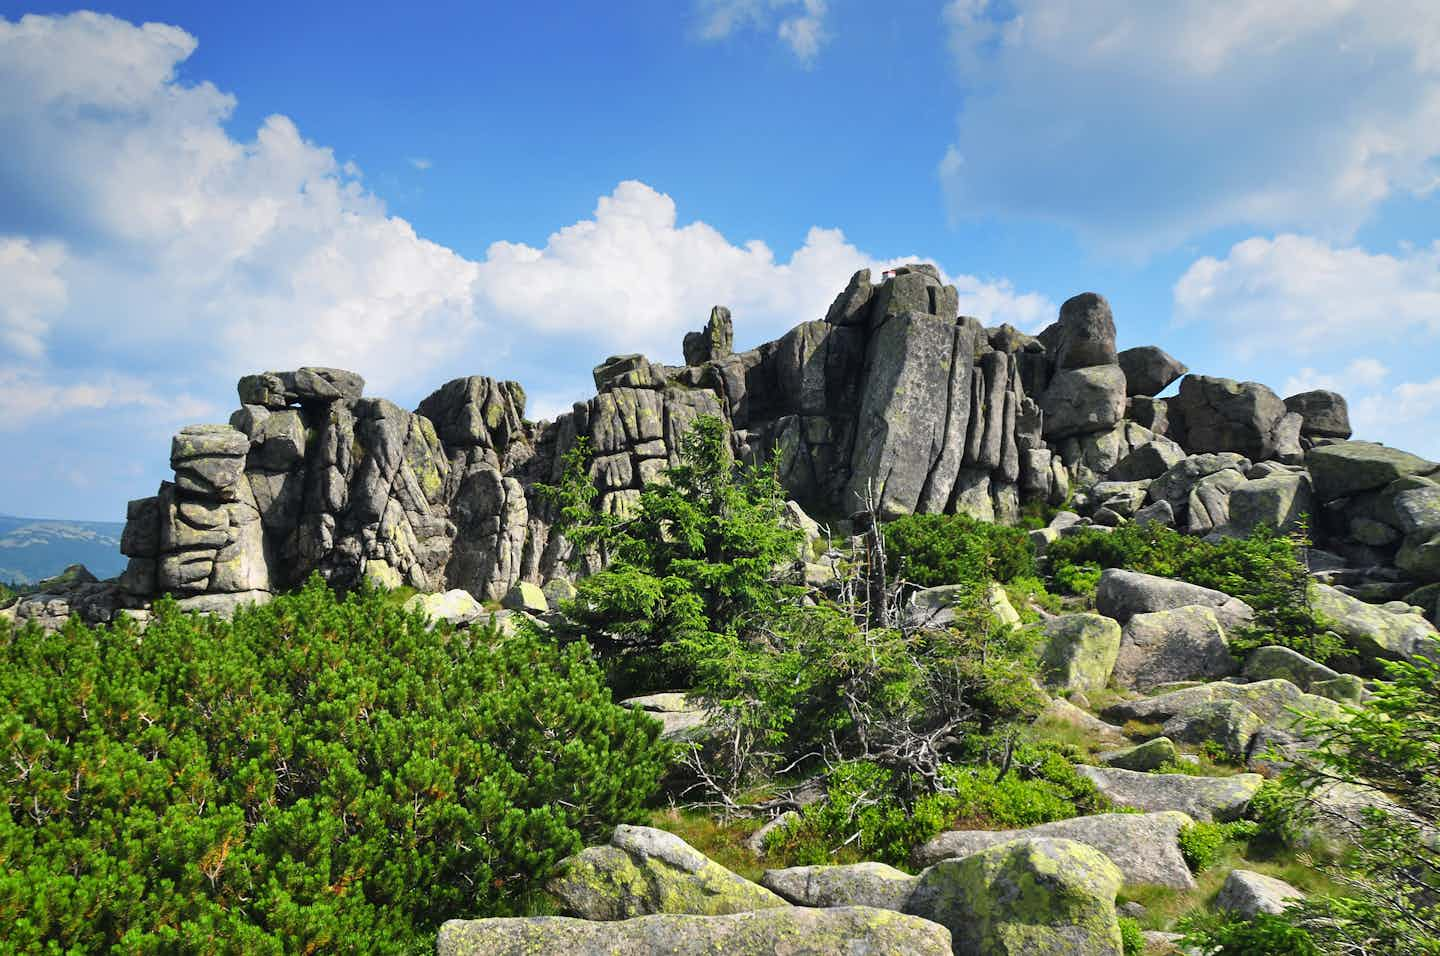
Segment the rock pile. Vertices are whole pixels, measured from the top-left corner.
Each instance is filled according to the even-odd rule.
[[[528,421],[520,385],[477,376],[448,381],[411,411],[366,395],[356,373],[319,367],[248,375],[237,384],[241,406],[226,425],[191,426],[174,437],[171,482],[129,506],[123,550],[132,562],[95,618],[170,592],[192,607],[220,611],[295,585],[316,570],[339,586],[365,579],[432,592],[462,589],[481,600],[501,600],[518,582],[543,586],[591,569],[553,529],[553,514],[535,486],[557,479],[565,454],[582,437],[589,440],[602,509],[622,513],[679,453],[680,438],[700,415],[726,420],[736,454],[755,462],[779,456],[788,493],[809,513],[840,521],[872,505],[885,517],[917,512],[959,512],[989,520],[1013,521],[1026,501],[1073,502],[1082,522],[1100,527],[1150,520],[1198,534],[1237,534],[1267,523],[1287,530],[1304,514],[1314,514],[1315,566],[1327,582],[1367,601],[1404,599],[1433,614],[1440,599],[1440,465],[1375,444],[1352,441],[1344,398],[1317,390],[1281,399],[1263,385],[1198,375],[1153,345],[1117,352],[1114,318],[1104,297],[1086,292],[1063,303],[1057,320],[1036,337],[957,315],[958,295],[933,266],[913,263],[873,282],[868,270],[855,274],[822,320],[804,322],[777,340],[737,353],[730,312],[717,306],[702,331],[685,336],[685,366],[664,366],[639,355],[612,356],[593,370],[597,394],[552,421]],[[1178,379],[1178,396],[1156,397]]]

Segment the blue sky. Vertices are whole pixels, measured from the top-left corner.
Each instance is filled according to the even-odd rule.
[[[720,302],[734,310],[739,344],[754,345],[822,312],[855,268],[917,257],[937,262],[962,291],[962,312],[1036,331],[1072,293],[1095,289],[1111,299],[1123,346],[1159,343],[1198,371],[1266,382],[1282,394],[1320,385],[1346,392],[1359,434],[1440,458],[1440,6],[1428,0],[1164,0],[1157,2],[1038,0],[864,3],[853,0],[676,0],[562,5],[536,12],[499,4],[419,4],[399,13],[355,4],[115,3],[91,10],[56,4],[0,5],[0,439],[12,453],[0,475],[0,512],[111,520],[165,477],[169,434],[188,422],[225,420],[241,373],[316,363],[355,368],[377,393],[409,406],[452,376],[479,373],[520,380],[539,418],[590,394],[589,369],[607,354],[632,350],[675,361],[681,336]]]

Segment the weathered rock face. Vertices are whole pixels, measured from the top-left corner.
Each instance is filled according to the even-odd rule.
[[[1154,399],[1185,367],[1154,346],[1115,352],[1115,322],[1105,298],[1089,292],[1066,300],[1056,322],[1035,337],[957,315],[958,294],[932,265],[913,264],[889,270],[877,285],[864,269],[853,276],[822,320],[802,323],[777,340],[737,353],[731,313],[717,305],[703,329],[684,337],[685,366],[667,366],[638,355],[611,356],[593,370],[597,394],[552,421],[527,421],[524,392],[518,384],[475,375],[446,382],[411,412],[364,394],[360,375],[314,367],[245,376],[237,386],[241,406],[226,425],[193,426],[174,437],[173,476],[154,496],[130,503],[122,548],[131,564],[102,601],[76,598],[81,608],[135,608],[166,591],[205,609],[225,609],[294,586],[316,571],[339,586],[367,579],[432,592],[463,589],[479,600],[500,600],[519,583],[538,586],[595,570],[595,561],[552,532],[553,514],[535,486],[557,479],[567,452],[583,437],[593,453],[592,475],[603,511],[623,514],[679,454],[682,437],[699,416],[716,416],[728,423],[736,456],[753,463],[779,458],[781,479],[797,506],[830,521],[873,507],[885,518],[911,513],[959,513],[1012,523],[1028,501],[1064,502],[1074,489],[1078,509],[1098,524],[1157,521],[1191,533],[1242,534],[1263,524],[1287,529],[1308,512],[1316,540],[1358,566],[1398,566],[1393,598],[1440,579],[1440,465],[1372,444],[1339,441],[1349,430],[1343,398],[1330,392],[1302,393],[1282,402],[1264,386],[1190,374],[1173,399]]]
[[[1115,682],[1124,687],[1147,689],[1166,683],[1193,680],[1209,680],[1230,675],[1238,669],[1229,651],[1225,633],[1212,607],[1194,605],[1133,615],[1124,627],[1113,672]]]

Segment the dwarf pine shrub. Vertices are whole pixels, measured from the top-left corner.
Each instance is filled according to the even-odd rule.
[[[441,920],[515,912],[556,863],[618,822],[636,819],[667,763],[657,722],[616,706],[584,644],[561,648],[536,636],[503,637],[489,628],[456,634],[369,591],[339,599],[317,578],[298,593],[237,613],[231,622],[190,615],[163,599],[143,635],[128,623],[91,629],[73,621],[57,634],[0,623],[0,736],[6,768],[0,775],[0,931],[13,951],[270,953],[428,951]]]

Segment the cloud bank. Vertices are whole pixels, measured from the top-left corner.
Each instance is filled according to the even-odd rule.
[[[1221,227],[1304,231],[1343,241],[1389,196],[1430,194],[1440,182],[1440,6],[1428,0],[1187,0],[1139,4],[1123,0],[952,0],[943,12],[954,63],[967,92],[953,141],[939,167],[952,212],[960,218],[1018,216],[1059,223],[1111,252],[1143,256]]]

